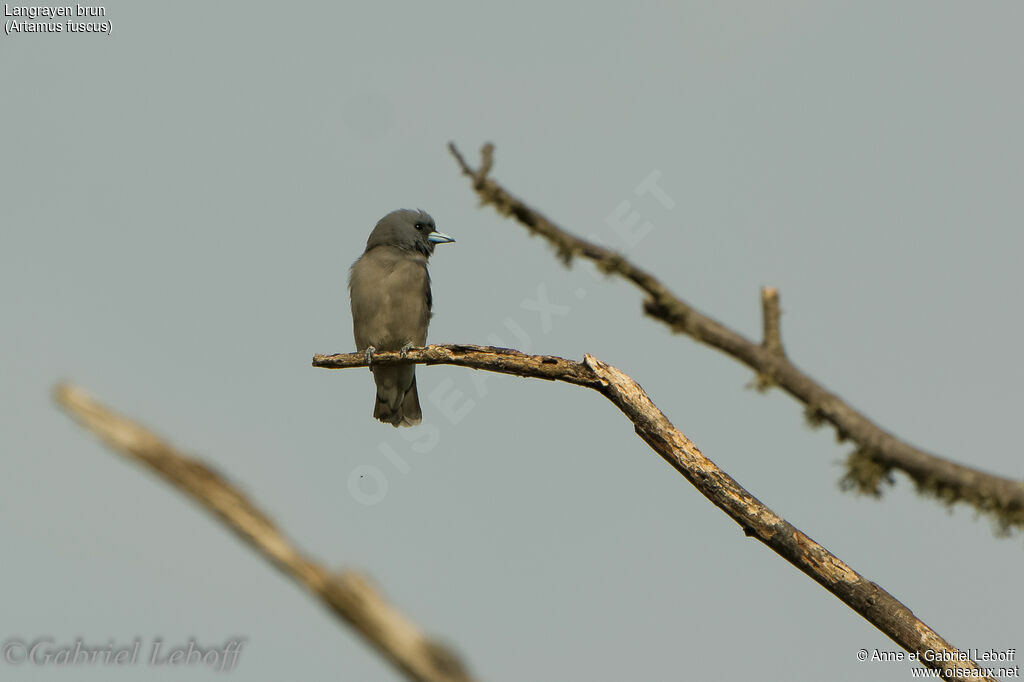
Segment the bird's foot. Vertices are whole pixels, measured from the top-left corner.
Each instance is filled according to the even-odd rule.
[[[408,351],[416,346],[412,345],[414,344],[408,343],[400,349],[400,357],[403,359],[407,358]]]
[[[364,352],[365,359],[368,367],[370,367],[372,363],[372,359],[373,355],[376,351],[376,348],[372,346],[368,346]]]

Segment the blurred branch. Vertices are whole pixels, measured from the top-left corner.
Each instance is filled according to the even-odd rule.
[[[55,390],[56,401],[74,418],[120,454],[145,465],[218,517],[233,531],[279,569],[307,588],[338,616],[356,630],[386,658],[412,680],[424,682],[469,682],[471,678],[455,654],[445,646],[426,638],[417,627],[379,595],[366,577],[350,569],[333,574],[297,550],[273,523],[243,494],[219,474],[198,460],[184,455],[137,423],[111,411],[74,386],[60,385]]]
[[[849,457],[841,487],[879,497],[882,483],[891,481],[891,470],[901,470],[913,480],[919,491],[951,504],[962,501],[995,518],[999,532],[1024,527],[1024,482],[1002,478],[926,452],[888,433],[795,366],[782,351],[778,321],[778,295],[775,291],[771,301],[764,292],[765,343],[757,344],[700,312],[671,293],[658,279],[631,263],[623,255],[570,234],[507,191],[487,175],[493,164],[493,144],[483,146],[481,168],[473,170],[452,143],[448,147],[465,175],[469,176],[483,205],[491,204],[501,215],[512,216],[532,233],[542,236],[554,246],[560,259],[568,266],[574,256],[588,258],[604,273],[614,273],[632,282],[648,295],[643,305],[646,313],[668,325],[671,329],[724,352],[756,371],[758,387],[777,385],[805,405],[805,412],[811,424],[830,423],[835,427],[839,441],[850,439],[857,447]]]
[[[422,364],[449,364],[506,374],[562,381],[596,390],[618,407],[634,425],[636,433],[707,498],[740,525],[746,535],[755,537],[852,608],[904,649],[920,654],[922,663],[948,674],[955,669],[979,671],[973,660],[959,661],[957,651],[890,594],[860,574],[764,505],[701,453],[699,449],[667,419],[632,378],[588,354],[579,362],[552,356],[527,355],[511,349],[470,345],[432,345],[425,348],[409,350],[404,361],[399,352],[376,353],[371,360],[375,366],[412,362]],[[324,368],[351,368],[368,366],[364,353],[313,356],[313,366]],[[952,659],[944,662],[927,661],[928,657]],[[937,656],[924,657],[924,651],[934,652]]]

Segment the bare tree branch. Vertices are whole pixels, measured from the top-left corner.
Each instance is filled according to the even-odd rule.
[[[73,417],[117,452],[148,467],[215,515],[240,537],[279,569],[312,592],[333,612],[357,631],[387,659],[409,678],[421,682],[470,682],[471,678],[455,653],[447,647],[425,637],[416,626],[378,594],[368,579],[356,571],[346,570],[333,574],[297,550],[272,522],[242,493],[219,474],[198,460],[184,455],[140,425],[107,409],[77,387],[62,384],[54,391],[57,402]]]
[[[764,505],[706,457],[650,400],[639,385],[627,375],[587,354],[582,363],[552,356],[527,355],[510,349],[470,345],[430,345],[425,348],[409,350],[404,360],[399,352],[376,353],[371,360],[376,366],[410,362],[424,364],[447,364],[527,377],[561,381],[597,390],[618,407],[634,425],[637,434],[707,498],[741,526],[745,534],[756,538],[832,593],[906,650],[919,653],[922,663],[953,677],[957,671],[981,670],[972,660],[956,660],[961,654],[885,590],[867,579]],[[333,355],[314,355],[313,366],[324,368],[367,367],[363,352]],[[955,660],[938,662],[927,660],[943,655]]]
[[[920,491],[948,503],[964,502],[993,517],[1000,532],[1024,528],[1024,482],[999,477],[943,458],[915,447],[887,432],[796,367],[771,340],[776,331],[769,329],[769,303],[765,302],[765,344],[755,343],[697,310],[673,294],[655,277],[628,261],[623,255],[572,235],[508,192],[487,175],[493,164],[493,144],[483,146],[481,167],[476,170],[470,167],[452,142],[448,147],[464,174],[471,178],[482,205],[491,204],[501,215],[512,216],[531,232],[547,239],[555,248],[560,259],[568,266],[574,256],[581,256],[594,262],[602,272],[616,274],[632,282],[648,295],[643,305],[646,313],[668,325],[671,329],[724,352],[756,371],[758,386],[777,385],[804,404],[809,422],[816,425],[825,422],[833,425],[840,440],[851,440],[858,447],[849,457],[841,487],[879,497],[882,482],[891,481],[891,470],[900,470],[909,476]],[[777,331],[777,316],[772,324]]]

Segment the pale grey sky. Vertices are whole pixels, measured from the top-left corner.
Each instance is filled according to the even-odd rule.
[[[752,337],[759,333],[759,286],[781,288],[784,343],[796,363],[884,426],[920,446],[1003,476],[1024,478],[1017,433],[1024,381],[1019,356],[1024,152],[1020,2],[895,2],[784,2],[585,4],[106,3],[112,34],[0,35],[2,112],[0,278],[3,292],[0,531],[3,542],[0,639],[181,644],[247,638],[233,679],[402,679],[352,633],[177,492],[110,453],[53,407],[49,392],[56,380],[71,380],[215,466],[250,493],[301,547],[330,566],[365,569],[394,603],[429,632],[454,644],[480,680],[910,679],[910,664],[857,662],[858,649],[897,650],[879,631],[742,531],[646,447],[610,402],[575,387],[436,366],[417,372],[426,424],[401,432],[371,420],[373,386],[368,372],[313,370],[311,355],[353,349],[345,278],[375,220],[396,207],[421,207],[456,241],[431,259],[435,310],[430,342],[494,343],[579,359],[587,351],[627,372],[705,453],[769,506],[902,601],[955,646],[1022,651],[1021,538],[995,539],[988,521],[920,499],[904,478],[879,502],[839,493],[836,484],[848,447],[804,426],[801,407],[783,394],[748,391],[750,371],[642,316],[640,295],[623,281],[602,279],[587,263],[561,268],[547,245],[478,203],[444,147],[454,139],[473,162],[483,141],[497,144],[495,178],[566,228],[617,247],[698,308]],[[206,668],[80,667],[69,670],[0,661],[0,678],[18,680],[224,679]],[[653,227],[633,244],[608,224],[624,200]],[[348,483],[359,467],[376,467],[388,482],[373,505]],[[634,189],[655,171],[672,207]],[[456,389],[464,395],[456,418],[440,405]],[[542,297],[561,308],[547,320],[534,310]]]

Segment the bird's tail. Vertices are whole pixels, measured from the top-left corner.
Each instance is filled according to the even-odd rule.
[[[382,397],[378,391],[372,416],[382,422],[389,423],[396,427],[405,427],[419,424],[422,420],[422,414],[419,402],[415,376],[412,382],[400,404],[393,408],[387,399]]]

